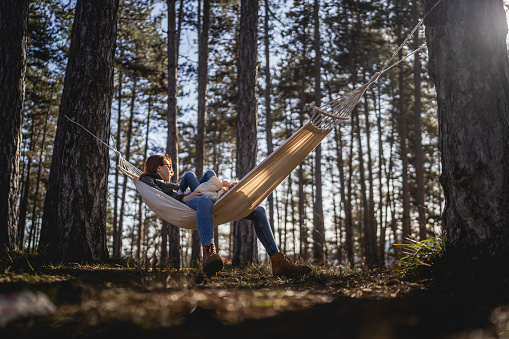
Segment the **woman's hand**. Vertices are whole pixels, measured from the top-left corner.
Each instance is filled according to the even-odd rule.
[[[202,193],[197,189],[188,195],[184,196],[184,198],[182,200],[183,203],[185,203],[190,200],[194,198],[195,197],[202,196]]]

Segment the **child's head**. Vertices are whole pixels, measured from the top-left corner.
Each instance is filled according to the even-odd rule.
[[[225,180],[222,181],[223,185],[223,187],[227,190],[231,189],[234,185],[238,183],[239,180],[235,178],[232,182]]]

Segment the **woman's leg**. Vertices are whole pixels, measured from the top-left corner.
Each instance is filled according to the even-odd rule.
[[[245,218],[254,222],[255,231],[258,238],[269,254],[272,266],[272,271],[274,276],[299,275],[311,272],[311,267],[304,265],[297,265],[292,263],[285,255],[281,253],[277,247],[269,224],[266,215],[265,209],[259,205],[252,213]]]
[[[185,203],[188,206],[193,209],[197,212],[196,220],[198,232],[200,237],[201,244],[204,245],[213,242],[214,228],[213,223],[212,210],[213,202],[207,197],[203,196],[199,196],[192,199]]]
[[[179,184],[179,189],[181,192],[185,192],[189,187],[191,191],[194,191],[199,184],[198,178],[197,178],[195,174],[191,172],[186,172],[188,173],[185,173],[181,180]]]
[[[193,209],[197,212],[196,220],[198,232],[203,249],[203,271],[209,276],[211,276],[222,270],[224,266],[223,260],[220,255],[218,255],[213,241],[214,231],[212,211],[213,202],[208,197],[202,196],[198,196],[188,201],[186,205]]]
[[[252,213],[245,218],[254,222],[254,227],[258,238],[266,250],[269,256],[279,252],[279,250],[275,242],[273,234],[267,219],[266,213],[264,207],[258,206]]]
[[[214,171],[210,170],[209,170],[200,178],[199,183],[200,184],[205,182],[209,180],[212,176],[216,176],[216,173]]]

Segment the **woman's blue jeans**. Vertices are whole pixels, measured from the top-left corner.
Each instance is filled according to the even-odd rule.
[[[198,179],[194,173],[190,172],[185,173],[181,180],[179,184],[179,188],[181,192],[185,192],[186,191],[188,187],[192,192],[196,189],[198,185],[209,180],[211,177],[216,176],[215,172],[211,170],[208,170],[198,181]]]
[[[197,211],[196,221],[201,243],[202,245],[213,242],[214,230],[212,211],[213,203],[208,197],[200,196],[192,199],[184,204]],[[255,231],[257,236],[269,255],[280,252],[275,242],[274,237],[267,218],[265,209],[259,205],[252,213],[248,215],[245,219],[253,221]],[[193,191],[201,183],[206,181],[216,174],[212,171],[207,171],[199,181],[193,173],[189,172],[185,174],[180,183],[180,188],[182,192],[189,187]]]

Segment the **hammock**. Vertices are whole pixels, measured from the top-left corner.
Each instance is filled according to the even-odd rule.
[[[341,121],[349,119],[350,114],[368,87],[382,74],[377,72],[369,82],[344,96],[319,107],[314,107],[314,113],[310,120],[271,154],[248,173],[231,189],[214,203],[213,216],[214,226],[244,218],[249,215],[318,145]],[[119,155],[119,164],[117,168],[131,179],[146,205],[161,218],[178,227],[192,229],[196,229],[196,211],[177,200],[154,188],[140,181],[139,176],[143,173]]]
[[[424,44],[396,62],[390,65],[394,58],[423,23],[426,16],[443,0],[439,0],[424,16],[390,58],[380,72],[378,72],[365,84],[339,98],[319,107],[314,107],[314,113],[310,120],[270,155],[247,174],[231,189],[218,200],[213,207],[213,216],[214,226],[246,217],[289,175],[342,120],[347,120],[355,107],[369,86],[378,79],[380,75],[427,46]],[[146,205],[160,217],[172,224],[181,228],[196,229],[196,211],[156,189],[140,181],[139,176],[143,173],[139,169],[124,159],[119,152],[100,140],[105,145],[115,151],[119,158],[118,170],[125,174],[131,179]]]

